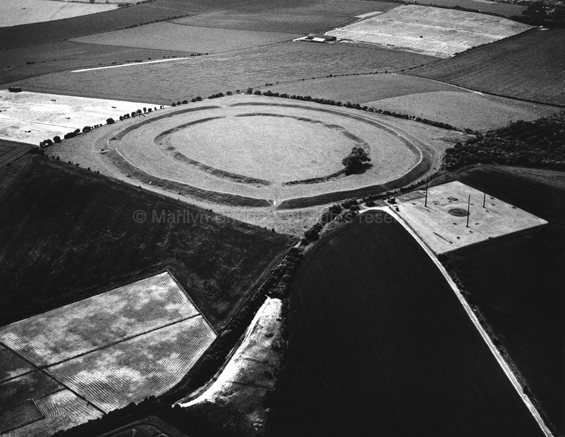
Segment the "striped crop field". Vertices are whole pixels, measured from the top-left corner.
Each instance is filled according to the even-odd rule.
[[[79,424],[130,403],[142,401],[145,397],[164,393],[180,381],[216,338],[215,331],[168,272],[159,274],[0,328],[0,375],[4,382],[0,382],[0,410],[11,412],[12,422],[2,428],[10,436],[46,436]],[[42,366],[42,370],[37,371],[33,365]]]
[[[159,395],[171,388],[184,376],[215,338],[215,334],[200,315],[192,318],[82,356],[49,368],[48,372],[106,412],[125,406],[132,402],[139,402],[149,395]]]
[[[96,409],[93,405],[88,403],[67,389],[63,389],[39,399],[34,402],[37,408],[42,414],[44,418],[2,435],[4,437],[48,437],[60,430],[64,430],[97,418],[102,417],[102,412]]]
[[[97,349],[198,314],[198,311],[168,273],[163,273],[158,275],[112,290],[0,328],[0,341],[37,365],[51,365],[83,353]]]

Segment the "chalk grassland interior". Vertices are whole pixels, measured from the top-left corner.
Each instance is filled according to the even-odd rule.
[[[369,429],[387,435],[417,435],[424,430],[432,430],[435,436],[520,435],[543,436],[542,432],[495,359],[445,279],[426,253],[401,225],[382,212],[369,212],[329,236],[307,254],[292,285],[289,348],[280,382],[280,395],[273,419],[273,435],[361,435]]]
[[[0,231],[0,254],[4,267],[0,273],[0,281],[3,285],[0,318],[4,324],[131,282],[168,268],[214,327],[222,326],[261,279],[262,275],[289,243],[288,237],[218,216],[211,212],[137,189],[61,162],[38,157],[33,159],[19,160],[18,164],[0,169],[2,177],[12,181],[0,195],[4,206],[0,214],[3,225]],[[147,219],[142,223],[135,223],[133,215],[137,210],[145,212]],[[167,222],[159,219],[163,213],[179,214],[180,219]],[[22,289],[27,297],[22,300]]]

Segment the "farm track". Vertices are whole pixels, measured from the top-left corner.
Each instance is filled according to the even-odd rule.
[[[342,228],[317,245],[307,256],[292,286],[291,299],[290,346],[280,385],[281,396],[268,435],[313,435],[313,431],[327,435],[364,435],[376,432],[385,436],[432,434],[438,436],[454,436],[543,435],[465,312],[449,285],[426,253],[400,224],[388,222],[385,213],[364,213],[355,223]],[[344,317],[344,314],[356,314],[355,318]]]

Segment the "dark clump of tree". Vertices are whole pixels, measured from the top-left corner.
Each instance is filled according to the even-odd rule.
[[[542,26],[550,28],[561,28],[565,27],[565,6],[561,4],[547,4],[542,1],[537,1],[528,4],[527,8],[523,11],[521,15],[510,17],[514,20],[535,26]]]
[[[359,173],[363,172],[368,167],[371,160],[368,155],[367,151],[363,148],[358,146],[354,146],[350,154],[341,161],[345,168],[346,174],[350,174]]]
[[[515,122],[504,128],[489,131],[484,135],[477,135],[463,143],[456,143],[454,147],[447,149],[444,159],[444,167],[448,170],[453,170],[467,165],[478,164],[492,164],[544,168],[559,170],[565,170],[565,111],[551,116],[530,122],[520,121]]]

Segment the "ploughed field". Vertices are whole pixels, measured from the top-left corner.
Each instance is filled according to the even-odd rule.
[[[549,224],[537,229],[484,242],[454,251],[447,258],[464,286],[472,295],[470,302],[475,304],[510,357],[541,410],[552,425],[556,435],[565,435],[565,381],[563,370],[565,363],[565,327],[563,321],[565,310],[564,284],[565,280],[565,179],[563,173],[542,170],[487,167],[479,167],[458,173],[457,178],[480,189],[486,184],[487,192],[530,212],[545,218]]]
[[[565,66],[565,58],[562,53],[565,42],[565,29],[550,29],[548,30],[533,30],[490,44],[474,48],[467,52],[453,58],[439,61],[426,66],[411,70],[410,74],[443,81],[477,90],[500,95],[565,106],[565,83],[563,79],[563,70]]]
[[[222,326],[261,280],[261,276],[284,250],[289,241],[287,237],[223,217],[203,209],[144,191],[67,164],[42,157],[34,157],[0,169],[2,179],[8,182],[0,192],[1,209],[0,248],[2,295],[0,299],[0,325],[89,296],[164,270],[169,269],[214,327]]]
[[[384,212],[367,212],[320,243],[306,257],[291,288],[290,343],[286,362],[280,381],[280,390],[268,435],[305,435],[459,436],[544,435],[467,315],[454,292],[427,254],[401,225]]]

